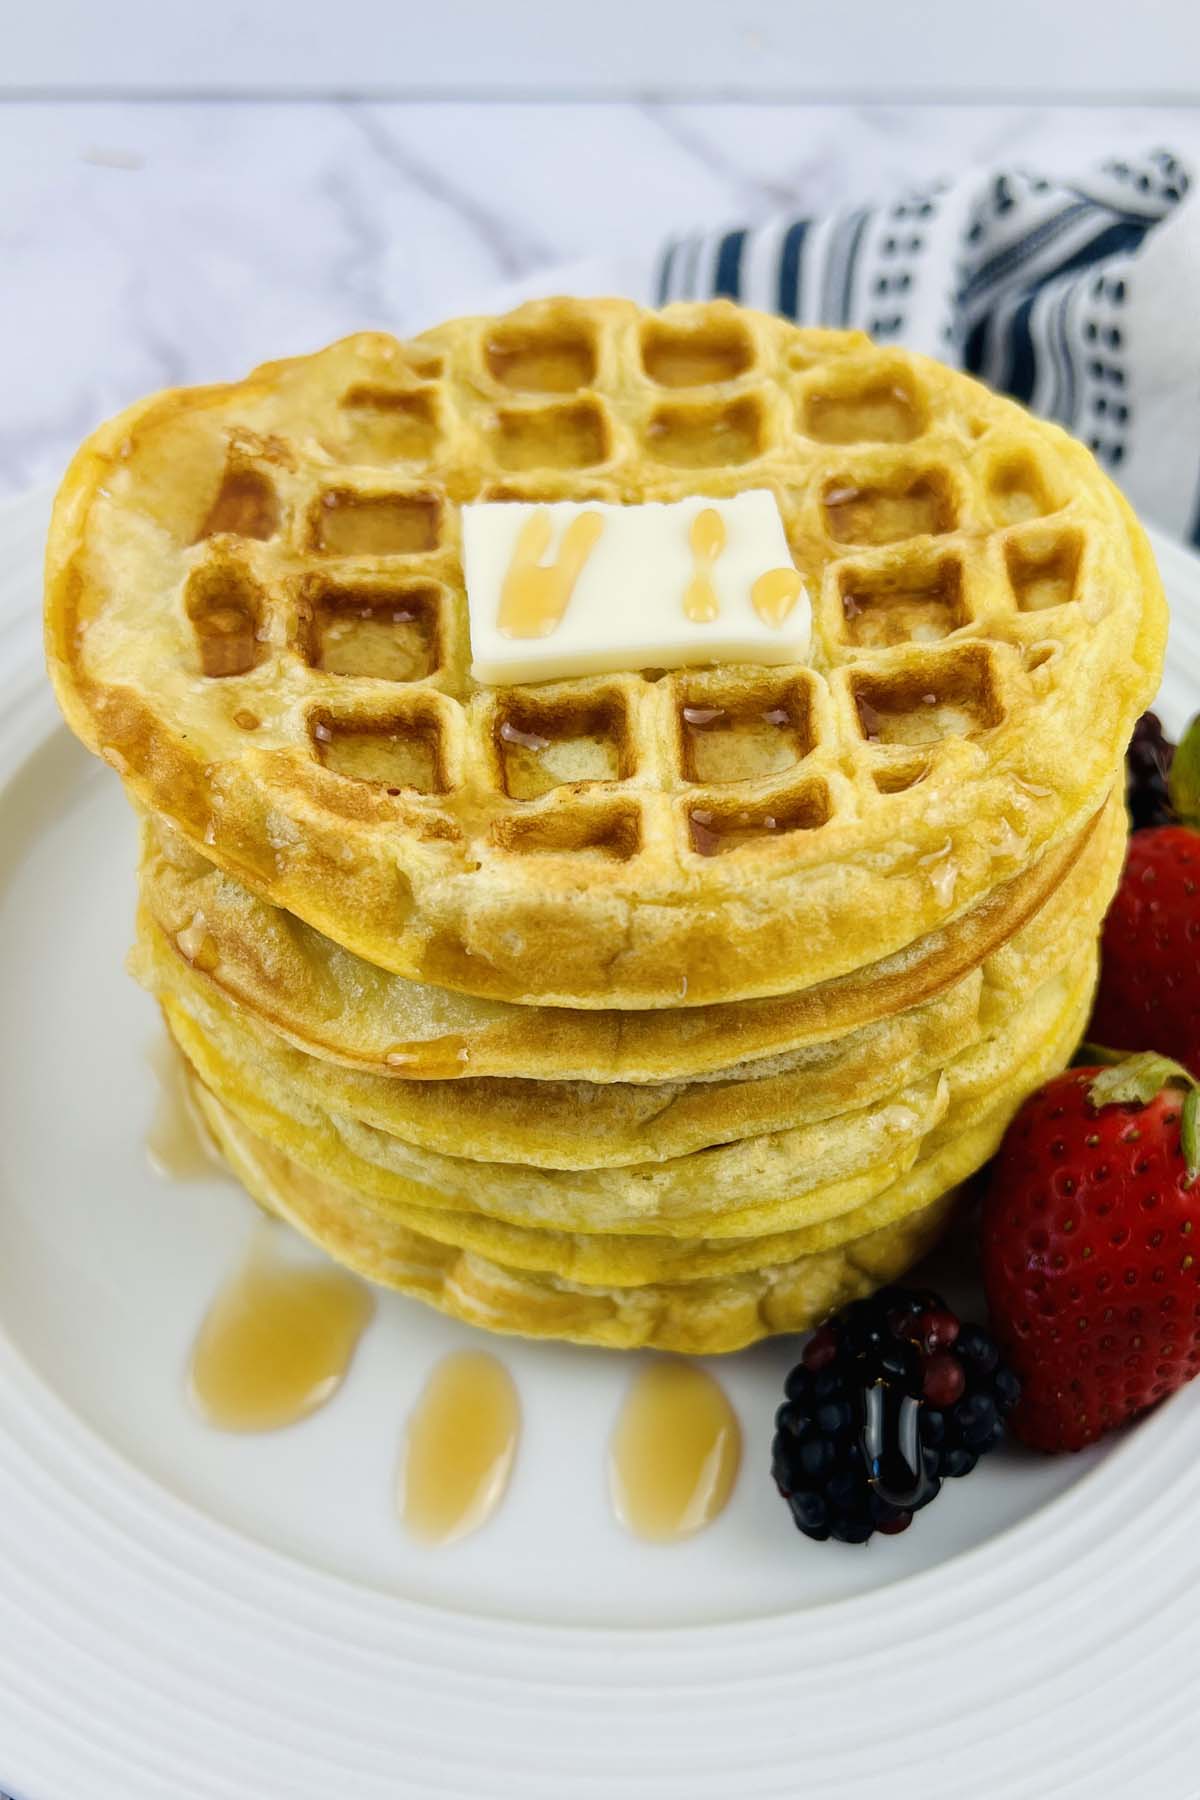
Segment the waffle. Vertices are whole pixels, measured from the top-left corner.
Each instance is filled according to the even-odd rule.
[[[1083,1029],[1095,980],[1098,928],[1123,856],[1121,755],[1158,675],[1166,615],[1143,533],[1084,449],[958,374],[850,333],[811,332],[722,304],[646,313],[626,302],[554,302],[445,326],[408,345],[366,334],[227,387],[157,395],[100,429],[79,452],[58,498],[48,556],[46,643],[69,723],[118,770],[143,818],[135,972],[156,996],[216,1140],[253,1195],[354,1268],[487,1328],[625,1347],[722,1350],[811,1324],[832,1307],[900,1273],[930,1244],[1025,1095],[1066,1062]],[[463,504],[479,499],[661,501],[771,491],[813,603],[813,654],[803,666],[644,670],[504,688],[473,680],[460,552]]]
[[[423,1236],[362,1206],[356,1197],[308,1173],[244,1127],[198,1082],[195,1098],[217,1144],[243,1185],[264,1208],[289,1222],[320,1247],[367,1278],[424,1301],[457,1318],[490,1331],[624,1349],[650,1348],[697,1355],[734,1351],[773,1333],[805,1330],[842,1304],[899,1275],[935,1244],[954,1206],[953,1170],[972,1163],[977,1146],[962,1141],[912,1180],[919,1201],[899,1222],[835,1250],[804,1258],[789,1266],[716,1281],[607,1290],[519,1272]]]
[[[380,1205],[431,1237],[478,1249],[502,1245],[501,1260],[603,1284],[631,1285],[689,1270],[694,1278],[756,1267],[827,1247],[882,1223],[880,1196],[940,1138],[962,1135],[984,1114],[1010,1101],[1013,1109],[1029,1090],[1028,1073],[1069,1038],[1067,1055],[1079,1038],[1094,982],[1096,954],[1091,944],[1067,968],[1044,984],[1006,1027],[952,1061],[940,1075],[896,1092],[886,1104],[820,1123],[652,1164],[616,1169],[549,1172],[508,1164],[483,1164],[421,1151],[375,1128],[307,1103],[264,1079],[261,1064],[241,1060],[237,1039],[169,1002],[164,1009],[173,1036],[199,1079],[248,1128],[311,1172]]]
[[[252,1196],[361,1274],[489,1330],[626,1349],[647,1347],[699,1355],[733,1351],[770,1334],[806,1330],[838,1306],[899,1276],[933,1246],[948,1220],[960,1185],[993,1153],[1021,1094],[1007,1093],[970,1128],[945,1138],[888,1190],[876,1208],[874,1226],[866,1209],[858,1215],[865,1230],[786,1261],[713,1277],[598,1286],[554,1274],[513,1267],[416,1231],[397,1214],[312,1173],[250,1130],[198,1080],[196,1098],[217,1143]],[[1084,993],[1084,1004],[1025,1067],[1020,1087],[1029,1092],[1065,1061],[1085,1019],[1091,993]]]
[[[897,1090],[922,1081],[982,1038],[1003,1030],[1036,988],[1093,942],[1116,880],[1124,849],[1124,818],[1114,799],[1104,822],[1044,905],[1007,943],[941,994],[835,1039],[775,1059],[765,1074],[752,1062],[709,1081],[636,1084],[468,1077],[457,1081],[421,1081],[332,1064],[299,1050],[221,987],[217,963],[205,974],[158,923],[153,898],[143,910],[135,969],[152,992],[191,1015],[211,1036],[233,1042],[262,1087],[353,1118],[424,1150],[484,1162],[502,1161],[560,1170],[612,1167],[672,1159],[709,1147],[886,1107]],[[352,1011],[354,988],[345,996],[345,1011]]]
[[[807,1069],[833,1040],[894,1021],[935,1000],[967,1006],[982,963],[999,970],[998,954],[1030,928],[1046,938],[1067,928],[1082,894],[1107,892],[1125,816],[1116,794],[1076,836],[999,888],[970,913],[907,950],[826,984],[774,999],[671,1011],[576,1011],[485,1001],[407,980],[378,969],[217,870],[160,821],[148,823],[144,836],[140,889],[144,914],[210,985],[324,1066],[337,1065],[411,1083],[453,1082],[470,1108],[471,1081],[492,1078],[633,1085],[726,1080],[732,1072],[755,1076]],[[662,1093],[628,1104],[654,1112]],[[495,1119],[497,1090],[490,1081],[484,1091]],[[142,976],[154,986],[152,953]]]
[[[1131,727],[1158,681],[1166,614],[1148,546],[1126,505],[1081,445],[953,371],[850,333],[814,332],[718,303],[649,314],[624,301],[550,302],[442,327],[409,344],[362,334],[313,357],[269,365],[235,386],[168,393],[135,406],[87,440],[57,500],[48,555],[47,652],[62,706],[79,735],[118,769],[132,792],[222,870],[380,969],[466,994],[539,1007],[681,1009],[799,991],[852,973],[932,937],[1078,832],[1104,801]],[[814,604],[813,666],[634,672],[522,688],[484,689],[470,680],[458,507],[475,498],[656,500],[771,489]]]

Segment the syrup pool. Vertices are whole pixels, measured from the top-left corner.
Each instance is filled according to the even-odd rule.
[[[257,1235],[243,1264],[217,1293],[196,1336],[189,1367],[189,1395],[197,1411],[212,1427],[231,1432],[268,1432],[299,1422],[328,1401],[344,1380],[360,1338],[375,1309],[367,1285],[334,1265],[300,1262],[277,1246],[275,1228],[264,1227]]]
[[[445,1545],[472,1534],[488,1521],[505,1495],[515,1458],[520,1432],[520,1407],[517,1391],[507,1368],[493,1355],[478,1350],[447,1354],[435,1367],[409,1419],[401,1454],[397,1493],[399,1515],[412,1535],[431,1545]]]
[[[735,1484],[741,1460],[741,1430],[732,1406],[721,1385],[701,1367],[680,1360],[666,1359],[650,1363],[634,1380],[621,1412],[611,1441],[609,1463],[610,1494],[619,1521],[634,1535],[652,1542],[670,1542],[689,1537],[704,1529],[725,1509]]]

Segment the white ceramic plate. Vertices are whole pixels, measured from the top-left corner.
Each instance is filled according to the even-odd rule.
[[[772,1411],[795,1344],[763,1346],[719,1365],[746,1429],[746,1459],[731,1506],[706,1534],[669,1550],[636,1544],[611,1519],[604,1477],[605,1444],[634,1361],[557,1347],[498,1342],[523,1397],[524,1433],[512,1488],[498,1517],[477,1537],[445,1551],[424,1550],[406,1538],[392,1511],[393,1474],[402,1420],[439,1352],[480,1336],[399,1297],[384,1297],[344,1389],[321,1414],[275,1437],[229,1438],[202,1427],[184,1401],[183,1369],[195,1325],[253,1229],[250,1204],[226,1181],[164,1184],[145,1165],[155,1010],[122,971],[133,907],[134,827],[115,777],[76,747],[59,723],[39,665],[35,620],[46,503],[42,496],[0,512],[0,1783],[25,1800],[364,1800],[461,1795],[471,1800],[818,1795],[1195,1796],[1199,1554],[1192,1469],[1200,1450],[1200,1384],[1106,1450],[1055,1461],[1006,1452],[942,1496],[905,1537],[860,1548],[812,1544],[795,1533],[766,1473]],[[1176,622],[1162,709],[1176,728],[1199,697],[1200,564],[1161,544]]]

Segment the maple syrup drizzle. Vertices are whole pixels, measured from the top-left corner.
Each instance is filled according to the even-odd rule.
[[[154,1171],[168,1180],[190,1181],[210,1176],[225,1166],[190,1094],[183,1056],[165,1035],[150,1048],[148,1060],[158,1083],[158,1098],[145,1141],[146,1154]]]
[[[751,593],[752,604],[759,616],[767,625],[777,628],[783,625],[804,590],[801,575],[793,568],[780,567],[765,572],[755,580]]]
[[[197,542],[223,532],[262,540],[271,537],[278,528],[279,508],[277,497],[267,477],[252,469],[226,471],[211,508],[200,529]]]
[[[719,615],[719,605],[712,578],[713,569],[726,544],[727,536],[724,520],[715,508],[707,507],[697,513],[690,528],[689,541],[695,564],[693,575],[684,592],[683,609],[688,619],[697,623],[709,623]]]
[[[498,630],[511,638],[540,638],[552,634],[562,620],[579,577],[605,526],[602,515],[592,510],[578,514],[565,528],[556,558],[550,564],[542,564],[553,531],[549,510],[540,507],[522,525],[501,590]]]
[[[428,1544],[447,1544],[471,1534],[487,1522],[502,1500],[511,1474],[520,1431],[520,1403],[509,1371],[493,1354],[479,1351],[462,1351],[444,1356],[434,1369],[408,1421],[398,1475],[397,1500],[401,1518],[412,1534]]]
[[[217,939],[209,931],[204,913],[197,909],[188,925],[175,934],[176,946],[187,961],[203,973],[210,973],[221,959]]]
[[[727,727],[731,722],[730,717],[725,708],[718,706],[685,705],[682,709],[683,720],[688,728],[696,730]]]
[[[863,735],[867,742],[880,742],[884,734],[885,722],[883,713],[860,694],[856,698],[856,706]]]
[[[534,754],[539,754],[549,748],[550,740],[537,733],[516,726],[510,721],[506,720],[500,724],[499,735],[502,741],[512,746],[525,749]]]
[[[309,1416],[335,1393],[347,1373],[359,1340],[375,1309],[366,1284],[331,1263],[301,1263],[275,1249],[265,1230],[256,1239],[244,1263],[218,1292],[197,1334],[190,1363],[189,1393],[195,1407],[208,1424],[229,1432],[269,1432]]]
[[[611,1441],[609,1464],[610,1491],[617,1518],[632,1534],[652,1542],[670,1542],[693,1536],[719,1516],[730,1498],[740,1464],[742,1431],[725,1391],[705,1370],[679,1359],[654,1360],[637,1376],[627,1396]]]
[[[387,1067],[396,1074],[406,1075],[413,1065],[420,1065],[414,1075],[419,1079],[451,1079],[463,1077],[470,1073],[471,1049],[468,1043],[460,1037],[449,1034],[440,1038],[417,1043],[415,1048],[397,1045],[385,1053],[384,1060]]]

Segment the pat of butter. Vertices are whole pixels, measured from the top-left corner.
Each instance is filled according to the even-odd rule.
[[[778,665],[806,661],[811,641],[811,603],[795,573],[776,499],[763,489],[727,498],[692,496],[679,502],[618,505],[597,502],[483,503],[462,508],[463,548],[474,678],[490,686],[545,681],[580,675],[730,662]]]

